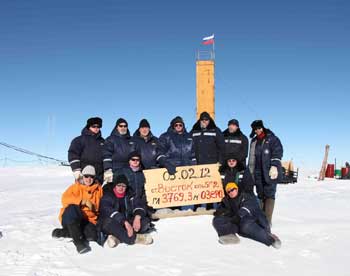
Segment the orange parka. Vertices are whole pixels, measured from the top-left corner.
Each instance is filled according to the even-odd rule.
[[[101,185],[94,183],[89,186],[77,182],[68,187],[62,196],[62,207],[59,215],[59,219],[62,223],[62,216],[64,211],[68,206],[72,204],[76,205],[80,205],[82,200],[89,200],[93,205],[93,210],[91,210],[86,206],[79,206],[85,219],[96,225],[99,213],[100,201],[103,195],[103,191]]]

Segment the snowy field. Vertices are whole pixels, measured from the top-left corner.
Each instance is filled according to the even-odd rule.
[[[91,243],[92,251],[84,255],[78,255],[72,242],[55,240],[50,237],[52,229],[59,226],[58,215],[61,194],[72,181],[72,176],[69,168],[61,167],[40,167],[36,168],[0,168],[0,230],[4,234],[0,241],[0,275],[68,276],[109,275],[162,275],[196,275],[200,276],[211,275],[291,275],[295,276],[310,275],[350,275],[350,270],[347,264],[350,257],[350,181],[340,180],[328,180],[321,182],[307,178],[307,174],[300,176],[299,183],[292,185],[279,185],[273,224],[273,230],[282,240],[282,248],[277,250],[247,239],[242,238],[239,245],[223,246],[218,243],[216,234],[211,225],[212,217],[208,216],[165,219],[157,222],[158,233],[153,233],[154,244],[150,246],[137,245],[133,246],[121,245],[113,249],[99,247],[96,243]]]

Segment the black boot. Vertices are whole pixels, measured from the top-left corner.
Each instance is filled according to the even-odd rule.
[[[67,228],[57,228],[52,231],[52,237],[55,238],[69,238],[70,236],[69,237],[69,232]]]
[[[67,225],[67,228],[71,237],[72,237],[74,245],[75,245],[78,253],[81,254],[85,253],[91,250],[91,249],[87,244],[83,236],[79,223],[75,223]]]

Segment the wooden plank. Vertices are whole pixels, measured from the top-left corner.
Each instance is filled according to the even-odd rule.
[[[325,152],[324,157],[318,179],[320,181],[325,179],[325,175],[326,171],[327,163],[329,151],[330,146],[328,145],[326,145],[325,148]]]

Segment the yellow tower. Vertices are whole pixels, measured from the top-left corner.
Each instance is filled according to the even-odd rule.
[[[197,107],[196,111],[197,119],[199,118],[200,114],[204,111],[208,112],[213,119],[215,118],[215,90],[214,67],[215,69],[214,52],[212,51],[207,52],[203,52],[197,51],[196,72],[196,97]]]

